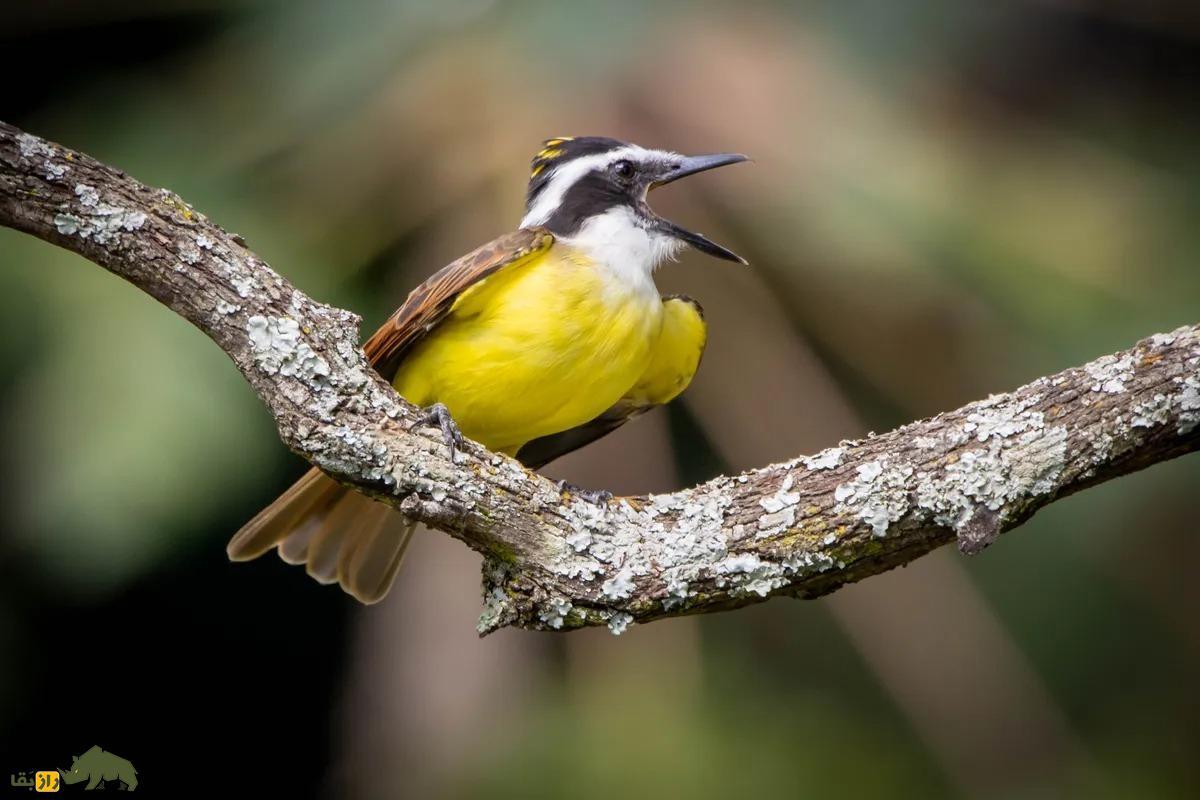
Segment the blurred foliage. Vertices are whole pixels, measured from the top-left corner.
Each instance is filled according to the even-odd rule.
[[[752,259],[752,273],[690,256],[663,271],[663,289],[695,293],[714,314],[712,351],[686,403],[670,413],[680,483],[746,465],[722,443],[747,436],[712,408],[790,403],[802,418],[770,435],[784,451],[742,451],[757,463],[945,409],[1196,320],[1200,304],[1200,18],[1185,5],[1043,0],[878,2],[633,3],[186,0],[50,1],[8,4],[0,24],[1,117],[172,189],[230,229],[312,296],[361,312],[370,331],[420,278],[519,219],[527,158],[546,135],[598,133],[681,150],[745,150],[757,163],[654,199],[661,212],[696,224]],[[357,660],[379,658],[344,631],[359,612],[280,565],[229,568],[222,560],[224,539],[297,474],[257,399],[215,347],[177,317],[80,258],[0,229],[0,421],[4,494],[0,573],[0,751],[13,770],[99,742],[153,773],[178,749],[206,747],[191,723],[235,724],[224,739],[246,775],[266,761],[296,763],[276,784],[294,794],[344,796],[338,775],[353,755],[353,729],[384,723],[339,715],[347,675]],[[825,605],[781,602],[708,620],[663,623],[695,632],[696,645],[654,650],[652,629],[583,646],[617,660],[610,670],[579,671],[579,645],[556,642],[538,655],[549,675],[501,735],[454,752],[452,773],[421,779],[442,795],[480,797],[728,796],[754,792],[800,796],[1187,797],[1200,792],[1197,591],[1189,570],[1199,551],[1195,492],[1200,466],[1194,456],[1064,500],[965,568],[986,613],[1030,667],[1074,749],[1047,767],[963,769],[906,703],[897,683]],[[80,723],[61,699],[96,664],[126,699],[126,719]],[[832,406],[735,376],[739,360],[829,391]],[[191,689],[169,713],[148,687],[160,671]],[[981,735],[1021,722],[984,716],[966,720]],[[809,373],[785,356],[785,341],[816,354]],[[359,778],[355,795],[384,796],[392,784]],[[80,646],[41,633],[79,625]],[[244,689],[245,674],[277,675],[275,685]],[[988,694],[967,675],[957,691]]]

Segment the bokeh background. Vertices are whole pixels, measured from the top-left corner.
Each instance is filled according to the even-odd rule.
[[[655,194],[656,208],[748,256],[748,270],[690,253],[660,272],[660,288],[697,296],[711,319],[710,350],[686,399],[549,468],[554,476],[625,492],[663,491],[896,426],[1200,319],[1200,15],[1193,4],[1128,0],[951,0],[703,3],[263,0],[39,0],[0,8],[0,118],[97,156],[151,184],[168,186],[232,231],[312,296],[361,312],[368,332],[427,274],[519,220],[528,159],[545,136],[598,133],[683,151],[743,150],[757,160]],[[421,534],[390,600],[367,610],[271,557],[243,566],[225,562],[225,539],[304,470],[278,442],[267,414],[222,353],[182,320],[82,258],[0,229],[0,772],[48,767],[97,744],[134,761],[146,790],[263,791],[293,797],[983,797],[1197,797],[1200,791],[1199,457],[1181,459],[1059,502],[975,560],[944,551],[816,602],[777,601],[734,613],[562,636],[511,631],[477,640],[478,558],[445,535]]]

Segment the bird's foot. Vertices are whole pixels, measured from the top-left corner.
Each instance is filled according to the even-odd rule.
[[[560,480],[556,483],[560,493],[566,493],[578,497],[587,502],[597,505],[604,505],[615,496],[609,491],[601,489],[589,489],[583,488],[563,480]]]
[[[423,415],[408,429],[411,430],[421,426],[440,427],[443,439],[449,451],[451,463],[457,463],[457,455],[464,443],[464,438],[457,424],[444,404],[436,403],[423,410]]]

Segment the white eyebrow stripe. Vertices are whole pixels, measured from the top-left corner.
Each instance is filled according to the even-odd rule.
[[[554,168],[547,184],[521,221],[519,227],[526,228],[535,226],[545,223],[560,205],[571,186],[594,169],[606,167],[621,159],[644,161],[650,156],[677,157],[676,154],[663,151],[648,150],[636,145],[629,145],[617,149],[574,159],[559,167]]]

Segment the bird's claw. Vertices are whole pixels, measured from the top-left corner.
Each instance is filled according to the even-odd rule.
[[[558,480],[557,486],[560,493],[566,493],[578,497],[587,502],[597,505],[604,505],[614,497],[613,493],[607,490],[599,489],[587,489],[570,483],[565,480]]]
[[[410,430],[423,426],[438,427],[442,434],[443,439],[449,451],[452,464],[457,462],[457,454],[464,446],[464,437],[445,404],[435,403],[424,410],[424,414],[411,426]]]

